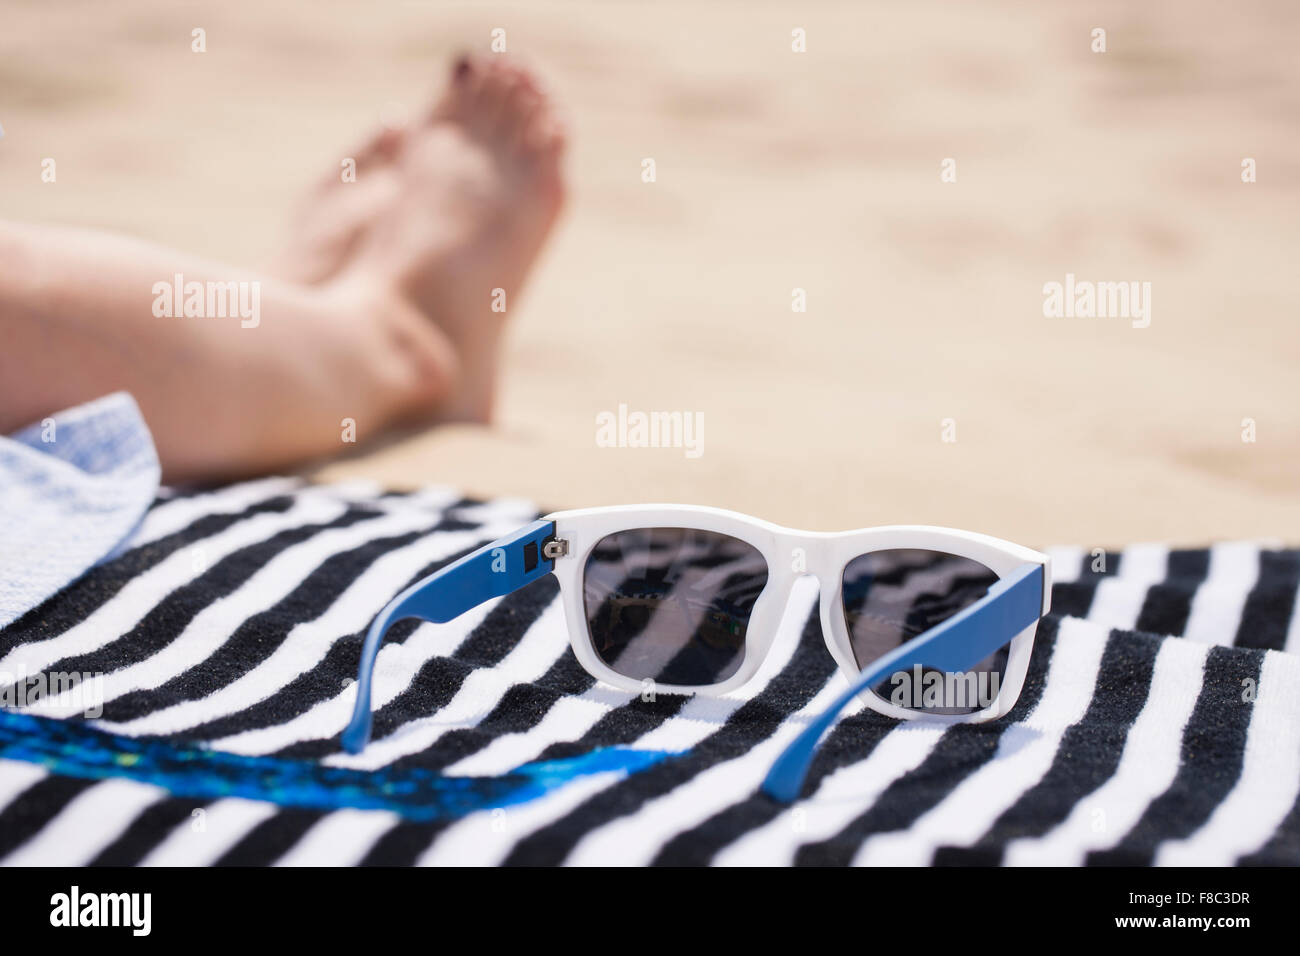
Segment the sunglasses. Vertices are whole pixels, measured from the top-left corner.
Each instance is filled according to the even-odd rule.
[[[807,726],[775,761],[761,789],[782,804],[797,799],[821,738],[855,699],[889,718],[967,722],[994,720],[1012,709],[1023,687],[1038,621],[1050,608],[1050,559],[1044,554],[981,534],[928,526],[891,526],[836,533],[802,532],[715,508],[673,505],[607,507],[555,512],[450,564],[399,593],[373,620],[362,649],[355,711],[341,739],[346,750],[358,754],[370,739],[371,683],[376,657],[389,627],[406,618],[442,624],[493,598],[502,597],[550,573],[557,576],[574,655],[594,678],[625,691],[717,696],[742,688],[769,655],[795,579],[812,574],[820,584],[820,618],[826,645],[848,682],[847,690]]]

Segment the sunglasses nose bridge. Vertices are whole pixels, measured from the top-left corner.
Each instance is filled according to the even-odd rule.
[[[835,613],[835,605],[838,600],[839,580],[843,571],[843,562],[838,555],[834,536],[790,532],[781,536],[776,543],[776,556],[772,560],[786,560],[783,576],[785,581],[782,605],[788,610],[798,588],[816,588],[813,610],[819,617],[827,650],[842,668],[848,666],[829,625]]]
[[[852,663],[846,659],[833,635],[831,620],[835,613],[840,569],[831,555],[831,549],[817,544],[818,540],[792,536],[779,543],[769,560],[770,565],[783,562],[780,568],[769,567],[769,599],[775,607],[770,610],[778,621],[785,621],[796,607],[802,607],[800,629],[809,612],[818,618],[826,650],[842,670],[852,673]],[[772,641],[777,637],[774,626]]]
[[[788,610],[797,590],[816,588],[818,602],[825,602],[833,592],[837,569],[832,567],[833,561],[830,549],[821,537],[794,532],[786,532],[776,537],[769,552],[770,584],[777,584],[780,590],[779,600],[783,608]]]
[[[813,577],[824,591],[838,570],[832,567],[833,560],[825,538],[808,534],[788,532],[778,537],[775,543],[773,562],[783,562],[780,572],[793,580],[805,577]]]

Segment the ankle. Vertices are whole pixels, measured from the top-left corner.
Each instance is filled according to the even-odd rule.
[[[334,324],[339,330],[339,358],[360,387],[357,391],[385,424],[431,417],[434,407],[452,398],[462,377],[459,358],[444,334],[420,310],[394,287],[369,274],[348,273],[324,287],[336,314]]]

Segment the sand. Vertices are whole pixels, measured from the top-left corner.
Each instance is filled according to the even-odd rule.
[[[474,494],[523,496],[549,508],[660,500],[727,506],[795,526],[827,530],[893,522],[953,524],[1034,544],[1200,543],[1237,537],[1300,541],[1300,351],[1295,292],[1300,190],[1300,61],[1293,47],[1300,11],[1293,3],[1062,4],[660,3],[457,4],[65,3],[8,0],[0,40],[0,177],[8,217],[114,228],[238,264],[265,261],[275,249],[290,201],[379,123],[421,110],[457,49],[487,50],[493,27],[505,27],[508,49],[540,68],[573,124],[572,203],[525,296],[509,305],[512,326],[497,425],[434,429],[376,446],[315,472],[325,478],[369,476],[396,487],[448,482]],[[1150,326],[1124,318],[1045,318],[1043,285],[1078,280],[1150,282]],[[596,417],[623,404],[631,411],[677,411],[704,419],[698,457],[681,448],[600,448]],[[57,159],[57,183],[39,181],[44,157]],[[1090,51],[1092,28],[1107,30],[1107,53]],[[193,28],[206,30],[207,53],[190,52]],[[1256,159],[1257,182],[1241,182],[1243,158]],[[806,30],[807,53],[791,51],[793,29]],[[956,182],[940,181],[946,158],[956,160]],[[806,312],[792,311],[793,289],[805,290]],[[656,182],[642,181],[644,159],[655,160]]]

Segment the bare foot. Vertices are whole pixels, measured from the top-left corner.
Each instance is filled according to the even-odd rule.
[[[376,297],[383,303],[375,311],[386,332],[421,367],[420,386],[407,398],[404,417],[481,421],[491,417],[501,334],[528,272],[561,209],[564,191],[559,163],[565,139],[548,100],[530,73],[501,59],[464,59],[457,62],[447,91],[423,121],[405,130],[384,130],[357,153],[357,182],[343,183],[335,170],[308,198],[278,271],[295,280],[334,288],[361,303]]]

